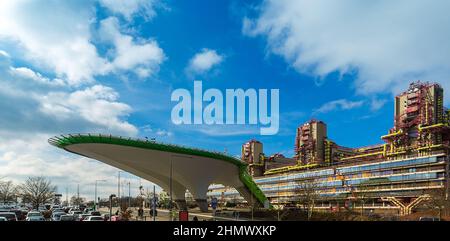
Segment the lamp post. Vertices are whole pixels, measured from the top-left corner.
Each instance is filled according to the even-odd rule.
[[[105,182],[107,181],[105,180],[95,180],[95,191],[94,206],[94,210],[97,211],[97,185],[98,181]]]
[[[110,210],[109,221],[111,221],[112,213],[112,199],[117,196],[115,194],[111,194],[109,198],[110,204],[110,208],[109,206]]]
[[[132,183],[128,182],[128,190],[129,188],[128,192],[129,190],[128,195],[128,207],[130,210],[131,206],[131,197],[130,184]]]

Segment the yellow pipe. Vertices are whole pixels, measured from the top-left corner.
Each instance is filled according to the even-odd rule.
[[[397,155],[404,154],[407,152],[405,151],[398,151],[400,152],[396,152],[387,154],[387,156],[392,156]]]
[[[436,124],[428,126],[423,127],[419,125],[418,128],[419,131],[421,131],[434,128],[441,127],[448,127],[448,124],[444,123],[439,123],[437,124]]]
[[[442,144],[438,144],[440,145],[431,145],[423,147],[418,148],[417,150],[419,151],[427,149],[430,149],[444,147],[444,145]]]
[[[386,138],[391,137],[402,134],[403,132],[401,128],[399,131],[389,134],[382,136],[381,135],[381,139],[385,139]]]
[[[317,164],[309,164],[305,165],[297,165],[284,167],[276,168],[268,170],[263,174],[267,175],[265,174],[271,174],[283,172],[300,169],[310,168],[320,166]]]
[[[385,158],[386,155],[386,153],[387,149],[386,151],[387,147],[386,149],[387,144],[383,144],[383,155]]]
[[[377,152],[365,154],[353,156],[344,158],[341,158],[341,162],[342,160],[346,160],[353,159],[363,157],[376,155],[383,154],[383,151],[379,151],[381,152]]]

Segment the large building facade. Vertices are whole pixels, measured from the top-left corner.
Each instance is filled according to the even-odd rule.
[[[287,158],[279,154],[264,156],[263,144],[255,140],[245,143],[242,148],[242,160],[249,164],[249,172],[273,205],[281,207],[298,204],[307,189],[314,190],[315,209],[331,210],[360,207],[369,211],[398,214],[403,215],[409,214],[436,194],[448,196],[450,129],[450,111],[443,107],[443,90],[439,84],[415,82],[410,84],[408,90],[395,97],[394,126],[381,138],[384,143],[376,145],[358,148],[343,147],[328,138],[326,123],[314,119],[297,128],[295,143],[295,154],[293,158]],[[223,201],[241,202],[242,200],[237,191],[222,185],[214,185],[209,188],[208,196],[214,196]]]

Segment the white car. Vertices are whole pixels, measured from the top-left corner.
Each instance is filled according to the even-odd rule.
[[[0,221],[8,221],[6,217],[0,217]]]
[[[42,216],[30,216],[32,217],[28,217],[27,216],[26,221],[46,221],[44,217]]]
[[[101,216],[89,216],[89,217],[83,220],[84,221],[104,221],[104,218]]]
[[[76,221],[74,216],[72,215],[61,215],[59,222],[60,221]]]
[[[75,211],[70,211],[69,214],[74,216],[75,219],[80,220],[81,216],[83,213],[81,210],[73,210]]]
[[[51,219],[52,217],[52,221],[60,221],[60,217],[63,215],[67,215],[66,214],[65,212],[55,212],[57,213],[53,213]]]
[[[40,212],[36,211],[31,211],[27,213],[27,218],[35,216],[42,216],[42,214]]]

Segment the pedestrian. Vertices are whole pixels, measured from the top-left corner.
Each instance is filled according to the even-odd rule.
[[[193,221],[198,221],[198,220],[197,216],[194,216],[193,219]]]

